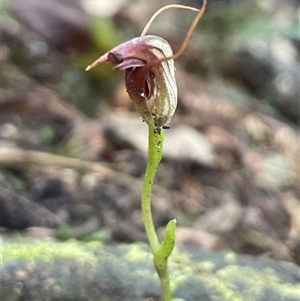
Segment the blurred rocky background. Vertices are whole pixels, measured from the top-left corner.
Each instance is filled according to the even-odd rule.
[[[140,34],[145,24],[156,10],[171,1],[123,0],[54,0],[50,1],[28,0],[2,0],[1,78],[1,118],[0,122],[1,158],[0,224],[2,237],[9,240],[16,236],[31,239],[98,241],[106,245],[125,243],[146,242],[140,211],[140,192],[146,163],[147,129],[135,112],[125,90],[122,72],[113,71],[108,63],[85,73],[85,67],[109,49]],[[222,0],[209,0],[207,9],[185,52],[176,62],[179,94],[178,108],[166,133],[164,156],[155,181],[153,200],[153,214],[157,228],[162,230],[170,219],[177,218],[177,246],[189,250],[228,251],[300,264],[299,141],[300,44],[299,27],[299,0],[260,0],[252,1]],[[179,47],[194,16],[193,12],[172,9],[166,12],[155,21],[149,32],[168,39],[174,51]],[[176,3],[200,7],[202,1],[182,1]]]

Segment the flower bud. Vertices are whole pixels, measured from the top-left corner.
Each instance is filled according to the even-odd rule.
[[[102,56],[86,69],[89,70],[100,63],[109,61],[114,64],[114,69],[125,70],[125,84],[129,95],[135,108],[145,122],[149,125],[155,128],[160,128],[170,121],[175,111],[177,104],[177,87],[175,79],[175,73],[174,60],[172,59],[166,61],[160,62],[161,59],[170,58],[173,54],[172,49],[167,41],[160,37],[152,35],[147,35],[132,39],[114,48]]]

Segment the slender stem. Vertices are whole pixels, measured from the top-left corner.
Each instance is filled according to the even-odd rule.
[[[153,255],[157,252],[159,248],[159,243],[153,222],[152,214],[151,209],[151,194],[153,181],[156,173],[157,168],[162,157],[163,143],[164,136],[163,129],[159,132],[154,129],[153,127],[149,126],[148,141],[148,162],[144,178],[142,193],[142,213],[146,232],[150,245]]]
[[[151,209],[151,194],[153,181],[159,164],[162,157],[164,134],[163,129],[158,130],[148,125],[148,162],[143,183],[142,196],[142,212],[145,229],[153,255],[155,268],[159,277],[162,289],[163,301],[171,301],[172,299],[169,276],[168,271],[167,260],[171,250],[166,246],[170,245],[169,241],[174,235],[175,228],[171,226],[171,230],[167,231],[167,236],[169,233],[169,238],[164,240],[162,244],[159,243],[153,221]],[[175,225],[174,220],[170,224]]]
[[[156,270],[159,276],[161,285],[163,298],[161,299],[164,301],[172,301],[172,297],[170,285],[170,281],[168,269],[167,260],[160,266],[155,265]]]

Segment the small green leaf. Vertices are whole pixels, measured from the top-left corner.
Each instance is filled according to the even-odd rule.
[[[176,221],[176,220],[177,219],[170,220],[166,227],[166,235],[154,257],[155,264],[159,265],[166,261],[172,252],[174,248],[175,242]]]

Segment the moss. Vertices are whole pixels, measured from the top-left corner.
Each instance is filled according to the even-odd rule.
[[[237,256],[235,253],[231,252],[228,252],[224,254],[224,262],[228,263],[229,264],[234,264],[236,262]]]
[[[34,277],[39,281],[40,274],[48,273],[50,278],[55,280],[55,284],[47,294],[48,298],[58,294],[64,296],[71,293],[76,297],[82,289],[87,294],[77,298],[82,301],[93,300],[99,300],[94,296],[99,296],[104,301],[109,294],[120,293],[119,298],[110,297],[106,300],[143,300],[137,294],[145,291],[154,297],[159,291],[159,285],[158,278],[153,268],[152,257],[146,245],[138,244],[104,247],[96,241],[86,244],[70,240],[60,243],[49,241],[28,241],[24,242],[19,239],[15,242],[3,243],[2,258],[1,262],[3,267],[8,263],[16,263],[22,261],[26,264],[34,264],[34,269],[26,269],[32,271],[30,275],[31,281]],[[298,278],[289,273],[287,279],[285,273],[281,271],[280,263],[246,257],[231,253],[225,254],[199,251],[194,257],[190,254],[181,252],[176,249],[171,257],[169,266],[171,282],[171,286],[174,292],[174,297],[181,298],[186,301],[199,301],[198,296],[204,296],[202,300],[219,301],[233,301],[254,300],[258,301],[275,300],[296,301],[299,296],[299,283],[296,283]],[[89,290],[97,283],[97,293]],[[23,289],[13,294],[16,295],[24,294]],[[29,287],[31,282],[23,282],[24,286]],[[132,299],[123,299],[130,294]],[[15,286],[20,280],[15,279]],[[34,290],[30,296],[35,300],[40,300],[32,297]]]
[[[55,243],[51,241],[42,241],[34,240],[26,243],[20,243],[16,242],[8,244],[6,244],[2,251],[2,255],[1,266],[9,262],[14,262],[20,260],[29,261],[33,261],[38,260],[48,262],[56,258],[65,258],[78,259],[90,263],[94,265],[97,260],[93,253],[94,248],[92,244],[89,248],[84,247],[86,246],[75,241],[69,241],[66,243]]]
[[[126,252],[124,256],[124,258],[128,260],[128,261],[132,261],[137,262],[137,261],[144,262],[146,261],[151,262],[152,260],[152,255],[148,252],[147,251],[144,244],[135,244],[130,247],[131,248],[126,248]]]
[[[222,279],[226,279],[236,283],[239,287],[243,286],[245,294],[249,295],[249,300],[260,300],[266,290],[270,289],[283,297],[299,298],[299,286],[296,286],[289,283],[283,283],[273,269],[269,268],[266,268],[262,271],[258,271],[248,267],[233,266],[226,266],[215,274]]]

